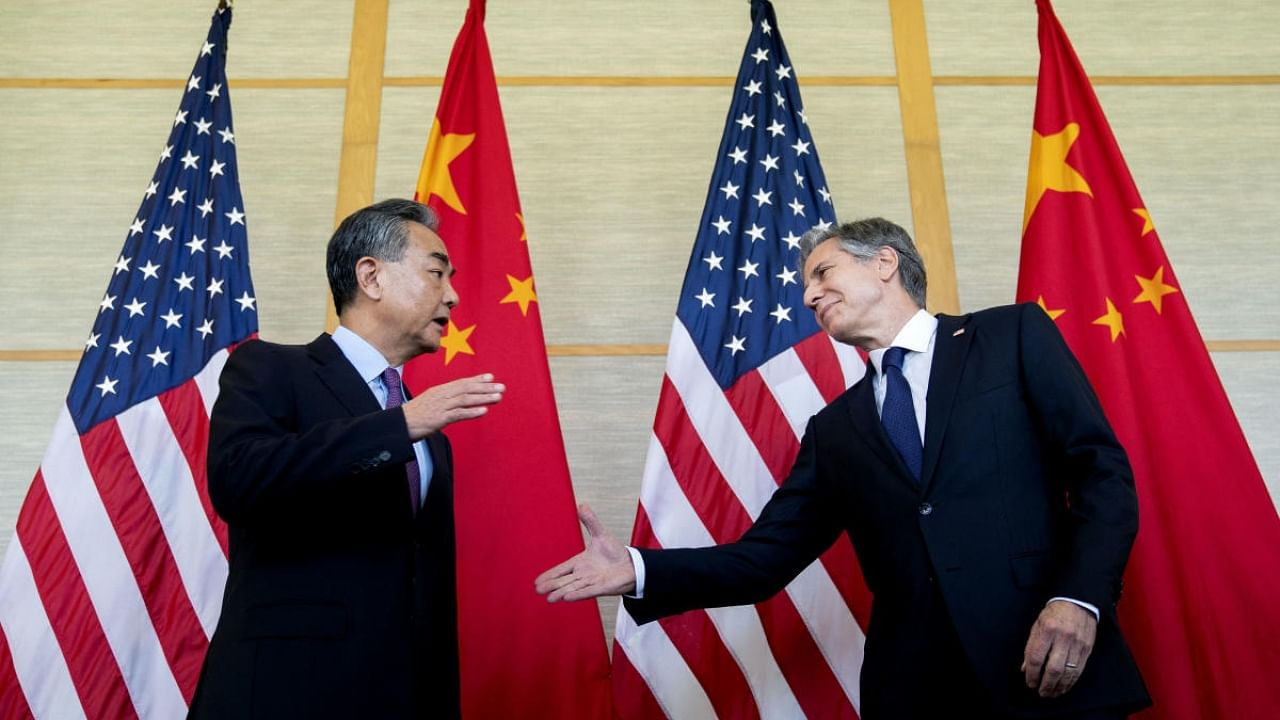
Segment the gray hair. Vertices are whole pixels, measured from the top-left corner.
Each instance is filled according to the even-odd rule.
[[[918,307],[924,308],[926,303],[927,278],[922,258],[908,233],[900,226],[882,218],[867,218],[827,228],[815,227],[803,235],[799,242],[799,266],[802,272],[808,257],[817,246],[828,239],[837,238],[841,250],[863,261],[875,257],[881,247],[889,247],[895,251],[899,259],[899,276],[905,290]]]
[[[326,265],[328,280],[336,311],[340,315],[345,307],[354,301],[358,288],[355,267],[358,260],[366,256],[389,262],[402,261],[408,242],[409,222],[418,223],[433,231],[438,229],[439,221],[434,211],[419,202],[402,199],[389,199],[356,211],[343,220],[328,243]]]

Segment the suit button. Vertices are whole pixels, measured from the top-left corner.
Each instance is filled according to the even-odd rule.
[[[918,513],[923,516],[929,515],[933,512],[933,508],[931,504],[926,502],[927,503],[921,503],[918,508]]]
[[[391,452],[384,450],[379,454],[378,459],[384,462],[391,459]]]

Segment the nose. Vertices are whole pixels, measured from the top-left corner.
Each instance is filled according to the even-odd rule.
[[[816,304],[821,295],[816,284],[806,284],[803,295],[803,301],[806,306],[812,310],[816,309]]]
[[[460,301],[460,297],[452,283],[450,278],[446,277],[444,281],[444,294],[442,300],[445,306],[452,310]]]

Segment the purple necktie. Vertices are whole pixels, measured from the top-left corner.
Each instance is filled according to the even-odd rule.
[[[404,401],[400,375],[394,368],[389,367],[382,373],[381,377],[387,392],[386,408],[391,409],[401,406]],[[405,464],[405,468],[410,492],[411,506],[415,515],[421,504],[421,474],[415,453],[414,459]]]
[[[910,386],[903,372],[903,363],[906,349],[901,347],[890,347],[883,356],[882,363],[885,385],[885,394],[880,418],[888,437],[916,481],[920,483],[922,467],[922,446]]]

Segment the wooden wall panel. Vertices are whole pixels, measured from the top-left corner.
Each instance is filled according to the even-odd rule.
[[[1231,0],[1215,3],[1181,0],[1152,3],[1115,2],[1111,0],[1058,0],[1053,6],[1087,72],[1096,75],[1191,75],[1274,74],[1280,71],[1280,43],[1276,43],[1280,22],[1280,4],[1265,0]],[[1035,75],[1038,69],[1037,14],[1033,0],[991,0],[980,3],[925,0],[934,73],[938,75]]]
[[[486,26],[497,75],[610,76],[734,76],[737,70],[748,33],[749,3],[718,0],[658,3],[624,2],[589,2],[571,3],[537,0],[522,3],[489,3]],[[789,0],[774,4],[790,56],[799,75],[892,75],[894,70],[888,8],[882,0],[839,2],[819,0]],[[441,76],[468,2],[464,0],[426,3],[402,2],[392,4],[388,38],[387,75],[392,76]]]
[[[175,2],[171,0],[132,0],[126,3],[104,3],[97,0],[51,0],[47,2],[7,2],[0,4],[0,77],[49,78],[185,78],[206,34],[217,1]],[[326,78],[345,77],[352,19],[350,2],[245,2],[236,9],[229,41],[232,47],[227,64],[230,78]]]

